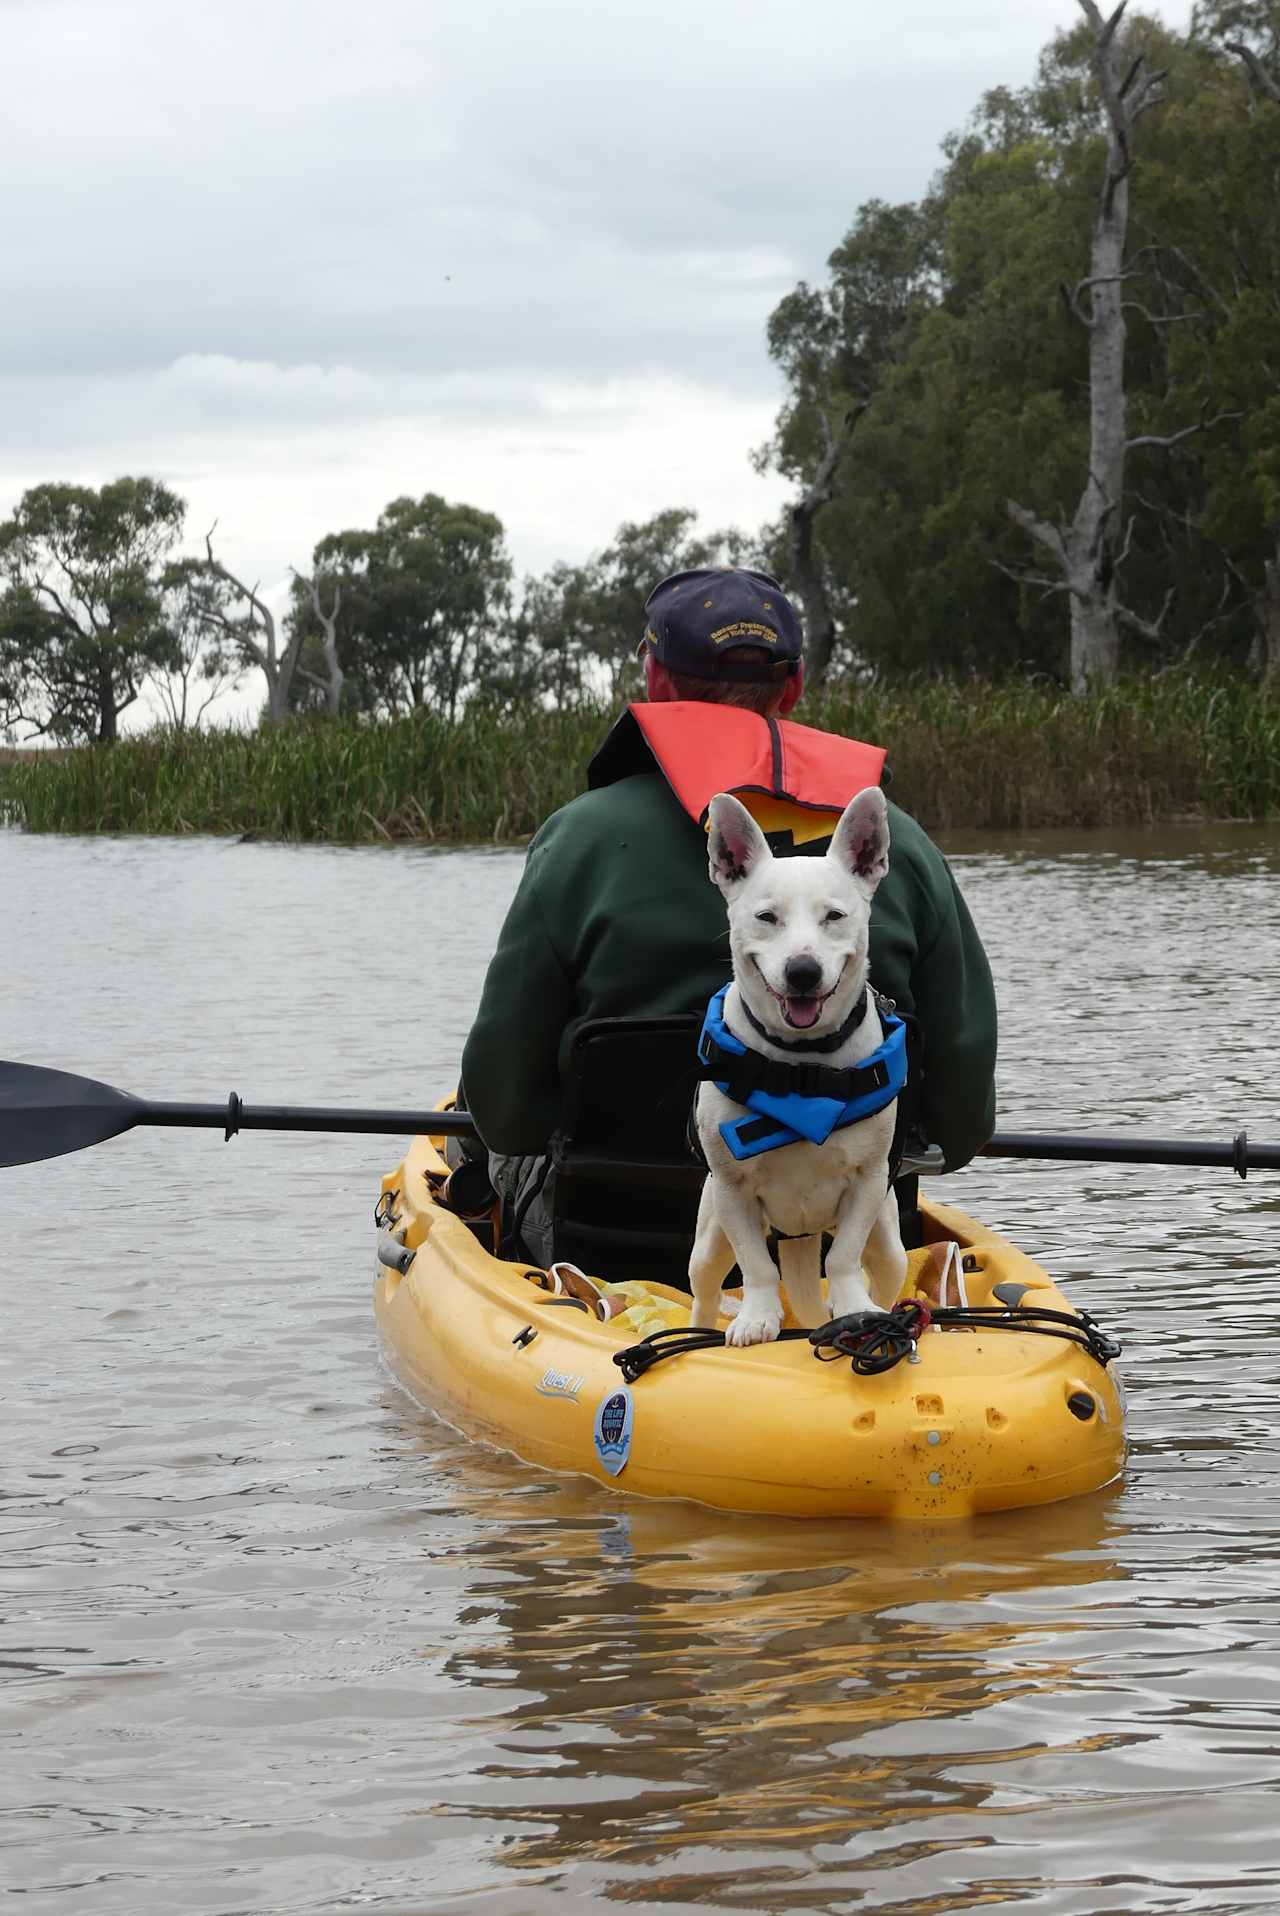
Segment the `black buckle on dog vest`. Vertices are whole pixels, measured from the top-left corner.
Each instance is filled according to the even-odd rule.
[[[729,1097],[744,1106],[752,1092],[761,1092],[778,1097],[790,1095],[834,1099],[843,1104],[889,1085],[889,1071],[883,1059],[869,1065],[840,1069],[814,1064],[772,1059],[750,1050],[740,1054],[728,1052],[707,1034],[699,1048],[699,1078],[725,1085]]]

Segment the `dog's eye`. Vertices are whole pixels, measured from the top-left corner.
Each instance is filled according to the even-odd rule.
[[[832,908],[825,913],[823,921],[825,925],[845,920],[847,916],[845,912],[835,908]]]
[[[772,911],[767,909],[763,909],[756,912],[755,916],[758,922],[773,925],[778,923],[777,915]]]

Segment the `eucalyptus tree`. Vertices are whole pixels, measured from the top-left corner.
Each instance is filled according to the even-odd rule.
[[[342,606],[342,585],[339,580],[325,581],[315,574],[306,576],[293,569],[291,574],[294,584],[294,605],[303,594],[316,628],[304,641],[303,652],[295,677],[321,698],[326,715],[334,717],[341,712],[346,675],[340,657],[338,641],[338,621]],[[309,656],[314,660],[314,667],[305,662]],[[327,593],[328,609],[323,601]]]
[[[608,617],[601,619],[599,585],[593,565],[558,561],[543,574],[526,577],[504,628],[501,643],[490,660],[481,693],[489,704],[504,710],[519,710],[540,703],[561,711],[594,701],[602,689],[598,682],[602,639],[607,647]],[[630,626],[635,635],[635,617]]]
[[[473,686],[483,680],[510,605],[512,569],[501,521],[491,513],[429,493],[417,499],[405,495],[388,503],[372,528],[350,529],[327,535],[315,545],[309,576],[295,574],[288,617],[291,642],[306,648],[300,703],[314,703],[308,683],[321,678],[333,706],[336,669],[342,673],[338,694],[350,708],[395,715],[428,706],[453,720]],[[318,669],[326,655],[331,662],[324,673]]]
[[[168,556],[180,537],[185,511],[183,499],[155,479],[123,477],[98,488],[48,482],[25,491],[14,514],[0,528],[0,725],[27,738],[48,736],[61,742],[115,742],[121,714],[135,702],[148,675],[173,663],[176,647],[162,605],[162,577]]]
[[[651,590],[664,578],[675,572],[738,561],[746,550],[740,534],[727,530],[698,532],[696,511],[683,507],[667,508],[644,520],[623,522],[607,546],[564,578],[566,587],[557,609],[561,629],[571,649],[582,660],[588,683],[601,680],[614,700],[637,689],[641,678],[636,653],[643,634],[643,606]]]
[[[1032,463],[1037,480],[1055,490],[1068,475],[1069,389],[1081,370],[1075,341],[1065,340],[1055,287],[1079,210],[1029,100],[1002,92],[987,96],[967,131],[948,142],[946,167],[920,206],[864,205],[829,263],[831,280],[820,290],[803,284],[779,305],[769,323],[769,343],[791,389],[764,459],[788,476],[799,493],[776,551],[789,585],[805,598],[796,542],[806,500],[818,509],[808,518],[837,639],[836,666],[857,663],[887,671],[1009,669],[1028,657],[1053,669],[1058,641],[1041,605],[1018,606],[1019,594],[993,562],[1016,559],[1021,548],[1003,505],[1012,474]]]
[[[604,697],[614,700],[633,695],[642,684],[637,652],[643,632],[643,605],[655,585],[672,573],[711,566],[766,563],[758,542],[732,527],[700,532],[694,509],[672,506],[639,521],[623,522],[607,545],[582,564],[558,564],[540,579],[528,579],[519,616],[519,635],[539,661],[540,685],[549,704]]]
[[[774,463],[797,484],[797,494],[786,510],[785,537],[776,541],[778,562],[801,605],[804,620],[806,673],[811,688],[820,688],[832,666],[840,629],[840,591],[818,526],[833,498],[857,428],[888,368],[894,364],[937,295],[936,222],[932,205],[890,204],[874,199],[861,207],[855,225],[829,259],[830,281],[820,288],[803,282],[777,306],[768,323],[768,346],[792,389],[772,443],[758,455],[758,465]]]

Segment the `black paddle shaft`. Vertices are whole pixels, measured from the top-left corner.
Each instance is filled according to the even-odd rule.
[[[227,1140],[242,1130],[307,1131],[365,1134],[389,1134],[476,1135],[475,1121],[466,1111],[442,1110],[399,1111],[317,1106],[247,1105],[233,1092],[223,1106],[171,1101],[142,1101],[134,1123],[178,1127],[222,1127]]]
[[[65,1072],[0,1060],[0,1167],[38,1161],[84,1149],[140,1125],[221,1129],[228,1139],[241,1130],[416,1135],[475,1135],[474,1122],[466,1112],[429,1110],[402,1111],[268,1105],[246,1106],[235,1092],[222,1105],[179,1101],[147,1101],[100,1082]]]
[[[248,1106],[233,1092],[224,1105],[173,1101],[145,1101],[103,1083],[65,1072],[0,1060],[0,1167],[44,1160],[91,1146],[140,1125],[221,1129],[228,1139],[241,1130],[397,1135],[476,1136],[475,1122],[467,1112],[430,1109],[405,1111],[270,1105]],[[1203,1140],[1108,1137],[1084,1134],[996,1133],[980,1154],[993,1157],[1231,1168],[1243,1178],[1249,1169],[1280,1169],[1280,1144],[1249,1144],[1243,1130],[1229,1144]]]
[[[1228,1144],[1196,1139],[1163,1139],[1135,1137],[1115,1137],[1081,1134],[996,1133],[983,1149],[982,1156],[1044,1159],[1062,1161],[1149,1164],[1233,1169],[1242,1180],[1250,1169],[1280,1169],[1280,1144],[1250,1143],[1243,1129]]]

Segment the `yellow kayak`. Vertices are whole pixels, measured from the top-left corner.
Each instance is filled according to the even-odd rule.
[[[390,1368],[415,1399],[465,1434],[551,1471],[584,1473],[609,1489],[646,1497],[691,1499],[723,1510],[809,1517],[939,1519],[1052,1502],[1097,1489],[1118,1477],[1124,1462],[1123,1402],[1106,1340],[1072,1309],[1044,1270],[1005,1239],[948,1205],[922,1199],[927,1245],[912,1253],[904,1298],[934,1298],[933,1320],[905,1345],[902,1360],[875,1374],[857,1374],[846,1348],[815,1346],[806,1335],[756,1347],[683,1348],[689,1297],[662,1285],[576,1284],[583,1296],[605,1295],[608,1319],[565,1292],[553,1296],[547,1274],[491,1257],[464,1220],[437,1201],[447,1170],[436,1141],[421,1136],[383,1184],[375,1312]],[[964,1308],[937,1308],[949,1272]],[[676,1346],[647,1369],[648,1354]]]

